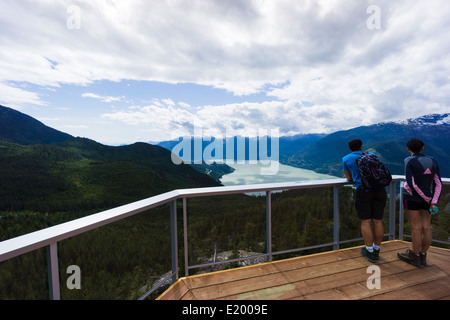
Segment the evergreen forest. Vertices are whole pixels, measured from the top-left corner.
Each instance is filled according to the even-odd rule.
[[[119,147],[108,147],[87,139],[75,138],[62,143],[26,146],[0,141],[0,241],[4,240],[168,191],[183,188],[218,186],[217,180],[186,165],[174,166],[170,159],[170,152],[162,148],[141,143]],[[137,299],[166,273],[171,270],[171,250],[169,204],[158,207],[68,239],[58,243],[59,268],[62,299],[110,300],[117,299]],[[200,264],[216,252],[245,250],[249,252],[266,253],[266,195],[235,194],[224,196],[193,198],[187,199],[189,265]],[[329,243],[333,242],[333,187],[293,190],[272,193],[272,246],[274,252]],[[46,250],[43,248],[0,263],[0,299],[49,299]],[[344,185],[340,190],[340,240],[360,238],[359,221],[354,210],[353,189]],[[445,186],[439,205],[443,212],[433,219],[434,238],[448,241],[450,234],[450,214],[444,210],[449,207],[450,188]],[[179,275],[184,276],[184,255],[182,202],[177,200]],[[66,269],[73,264],[81,269],[81,289],[69,289],[66,283],[70,276]],[[301,251],[294,254],[276,255],[274,260],[322,251],[329,251],[331,246],[318,249]],[[385,225],[387,230],[388,205],[386,206]],[[357,240],[345,245],[352,246],[362,243]],[[233,267],[237,264],[224,264],[223,268]],[[189,274],[204,271],[200,267]],[[149,299],[154,299],[160,293],[156,292]],[[405,234],[410,232],[406,223]]]

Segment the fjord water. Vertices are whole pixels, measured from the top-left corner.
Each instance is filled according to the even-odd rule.
[[[293,167],[279,163],[278,171],[272,175],[267,175],[261,174],[261,169],[268,166],[264,165],[259,162],[256,164],[240,164],[232,163],[228,165],[236,170],[229,174],[224,175],[220,180],[224,186],[239,185],[244,185],[266,183],[289,182],[293,182],[315,180],[319,180],[339,178],[331,175],[316,173],[315,171]]]

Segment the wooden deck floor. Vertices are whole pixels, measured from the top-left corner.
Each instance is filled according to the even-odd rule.
[[[368,272],[368,267],[374,265],[360,255],[361,246],[352,248],[266,263],[252,266],[181,278],[157,299],[160,300],[287,300],[291,299],[336,300],[369,299],[382,299],[397,300],[404,299],[425,300],[450,299],[450,250],[433,247],[428,252],[429,267],[417,268],[399,260],[396,252],[403,252],[412,245],[408,242],[398,241],[390,241],[382,244],[380,258],[375,264],[380,267],[380,289],[367,289],[367,279],[375,274]]]

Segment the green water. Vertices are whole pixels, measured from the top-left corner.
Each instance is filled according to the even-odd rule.
[[[315,180],[320,180],[337,178],[337,177],[325,174],[317,173],[313,171],[289,166],[282,164],[278,164],[278,170],[275,170],[276,166],[272,165],[272,172],[277,174],[262,174],[262,169],[268,168],[268,165],[256,164],[232,164],[226,163],[231,167],[235,168],[234,172],[223,176],[220,180],[225,186],[236,185],[243,185],[267,183],[288,182],[293,182]]]

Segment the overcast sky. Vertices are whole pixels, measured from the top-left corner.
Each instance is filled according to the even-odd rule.
[[[330,132],[383,121],[407,119],[431,113],[442,113],[450,111],[450,0],[389,0],[384,1],[344,0],[108,0],[101,1],[53,0],[0,0],[0,104],[22,111],[59,130],[108,144],[169,140],[193,130],[194,124],[202,129],[202,134],[219,136],[232,133],[248,135],[259,130],[278,130],[280,135],[303,133]]]

